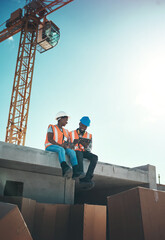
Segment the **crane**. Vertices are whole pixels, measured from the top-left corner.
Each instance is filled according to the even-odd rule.
[[[11,14],[9,19],[0,25],[0,42],[1,42],[11,37],[21,31],[17,58],[12,93],[9,112],[8,121],[6,131],[6,135],[5,142],[11,143],[19,145],[25,145],[25,141],[27,126],[29,107],[32,83],[36,50],[36,49],[41,53],[42,53],[56,46],[59,40],[60,34],[59,28],[51,21],[48,21],[46,17],[53,12],[59,9],[74,0],[57,0],[53,1],[35,0],[26,0],[26,5],[22,9],[20,8],[15,11]]]

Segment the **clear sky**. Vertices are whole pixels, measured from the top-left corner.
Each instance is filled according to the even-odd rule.
[[[42,54],[37,52],[34,71],[26,141],[26,146],[43,149],[48,124],[55,123],[55,116],[58,111],[66,111],[71,117],[66,128],[70,130],[77,128],[81,117],[85,115],[91,117],[91,126],[87,130],[93,134],[93,152],[99,156],[99,161],[127,167],[135,167],[148,164],[156,166],[157,174],[160,174],[160,183],[165,184],[165,109],[165,0],[76,0],[50,15],[48,19],[53,21],[60,29],[61,35],[58,45],[54,48]],[[0,140],[4,142],[15,69],[20,34],[16,34],[12,39],[0,43]],[[0,24],[7,20],[12,12],[26,4],[24,0],[0,0]]]

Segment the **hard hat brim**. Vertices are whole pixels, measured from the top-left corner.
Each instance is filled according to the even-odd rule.
[[[56,117],[55,119],[58,120],[60,118],[64,117],[68,117],[69,120],[70,116],[65,115],[65,116]]]

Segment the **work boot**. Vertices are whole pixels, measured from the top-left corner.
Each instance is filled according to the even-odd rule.
[[[72,177],[73,179],[80,178],[84,177],[85,173],[80,171],[78,165],[74,165],[76,166],[73,166],[73,173]]]
[[[63,161],[61,164],[62,172],[63,177],[68,177],[70,172],[71,172],[71,169],[67,163]]]
[[[88,190],[92,189],[95,185],[95,183],[90,179],[92,178],[85,177],[79,180],[80,188],[84,190]]]
[[[79,179],[80,179],[84,178],[86,174],[84,172],[80,172],[80,174]]]

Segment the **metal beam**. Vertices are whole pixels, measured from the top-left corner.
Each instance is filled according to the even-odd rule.
[[[36,50],[37,39],[38,29],[38,23],[32,22],[27,19],[25,26],[22,30],[21,33],[18,53],[15,73],[12,93],[10,107],[7,127],[6,132],[6,142],[13,143],[19,145],[25,145],[25,139],[27,127],[27,124],[29,108],[31,90],[33,74],[34,65]]]

